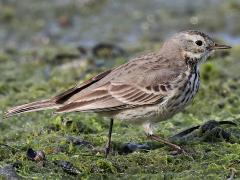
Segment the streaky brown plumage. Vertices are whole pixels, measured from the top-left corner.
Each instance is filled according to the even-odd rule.
[[[42,110],[51,109],[56,107],[57,109],[57,104],[48,99],[47,100],[43,100],[30,103],[26,104],[25,104],[8,109],[6,113],[5,111],[4,117],[6,118],[14,115],[19,114],[26,112],[38,111]]]

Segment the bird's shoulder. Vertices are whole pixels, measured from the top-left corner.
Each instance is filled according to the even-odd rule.
[[[115,82],[120,83],[126,83],[124,84],[130,83],[138,85],[138,84],[144,86],[142,85],[148,86],[152,84],[158,84],[167,83],[172,81],[187,70],[187,66],[185,62],[178,59],[174,59],[165,57],[158,53],[147,53],[149,54],[142,55],[131,60],[127,63],[115,69],[110,73],[107,75],[112,78],[108,80],[113,83]]]

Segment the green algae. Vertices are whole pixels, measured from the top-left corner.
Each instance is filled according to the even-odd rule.
[[[204,134],[199,131],[190,134],[187,138],[176,142],[184,147],[191,157],[182,154],[178,155],[172,154],[170,149],[158,143],[149,141],[140,127],[117,121],[114,122],[113,137],[113,149],[109,158],[104,159],[104,148],[106,144],[109,124],[109,120],[94,114],[75,113],[60,115],[55,114],[51,111],[37,112],[21,115],[7,119],[0,119],[0,168],[13,164],[19,177],[39,179],[43,178],[56,179],[64,178],[73,179],[77,178],[92,179],[228,179],[234,171],[234,177],[240,178],[240,128],[239,124],[240,116],[240,82],[239,69],[240,47],[236,46],[228,53],[220,53],[214,56],[205,64],[201,68],[201,76],[202,84],[198,94],[193,103],[183,111],[167,121],[160,123],[156,128],[156,133],[166,138],[193,126],[200,125],[209,120],[228,120],[237,123],[238,127],[226,126],[220,127],[231,134],[231,141],[227,141],[222,138],[214,138],[213,134]],[[116,65],[124,63],[128,58],[146,50],[157,50],[161,45],[162,36],[158,34],[159,27],[153,25],[164,17],[169,17],[173,20],[163,20],[162,25],[168,30],[174,28],[174,13],[172,8],[169,12],[155,10],[153,14],[149,15],[143,23],[143,33],[139,38],[140,43],[136,45],[124,45],[128,57],[108,57],[112,54],[106,51],[101,52],[101,59],[91,56],[82,57],[77,46],[66,42],[62,44],[56,40],[45,37],[41,39],[32,47],[27,46],[12,45],[9,40],[6,47],[1,42],[0,61],[0,115],[8,107],[36,100],[50,97],[86,79],[99,72]],[[45,14],[46,5],[35,3],[32,9],[23,3],[20,9],[16,9],[12,3],[2,6],[0,21],[6,29],[13,31],[16,35],[17,42],[22,42],[41,30],[47,24],[46,19],[49,17],[54,25],[53,19],[62,15],[62,11],[71,19],[78,12],[77,8],[71,5],[59,8],[51,3],[48,8],[53,10],[54,14],[49,11]],[[39,164],[28,159],[26,153],[29,148],[45,151],[46,157],[44,164]],[[141,151],[137,151],[127,154],[121,152],[122,146],[128,142],[146,144],[151,148]],[[91,14],[99,13],[108,2],[104,1],[101,6],[89,3],[82,13],[87,18],[85,23],[91,19]],[[234,16],[238,17],[239,8],[233,1],[229,4],[223,3],[217,13],[221,15],[233,11]],[[210,24],[203,20],[207,17],[200,17],[200,25],[209,30],[220,29],[224,26],[226,22],[217,22]],[[80,172],[76,174],[70,173],[57,163],[65,160],[70,163]],[[119,38],[114,36],[118,30],[114,29],[104,37],[110,41],[119,42]],[[176,19],[182,22],[181,26],[175,29],[180,29],[184,26],[189,27],[185,19],[189,19],[189,13],[182,18]],[[134,22],[129,19],[119,31],[129,34],[129,23]],[[78,145],[68,139],[73,138],[88,142],[88,145]],[[102,33],[90,31],[89,35],[98,41]],[[37,19],[33,21],[29,15],[18,16],[27,9]],[[146,17],[138,11],[134,11],[135,21]],[[206,16],[213,14],[212,20],[216,20],[216,14],[208,10]],[[230,32],[240,32],[236,24]],[[59,37],[66,31],[67,27],[62,31],[57,33]],[[96,27],[107,21],[103,18]],[[116,24],[121,17],[113,17]],[[103,65],[99,67],[98,61],[103,61]],[[25,26],[20,26],[23,19]],[[82,30],[82,36],[87,34]],[[109,59],[103,59],[106,55]],[[85,31],[89,30],[87,25]],[[14,32],[15,28],[19,32]]]

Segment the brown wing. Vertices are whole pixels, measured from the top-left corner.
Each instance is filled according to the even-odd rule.
[[[73,95],[64,102],[63,106],[58,109],[57,112],[87,111],[107,111],[111,110],[124,109],[138,106],[154,104],[164,101],[167,96],[172,89],[174,80],[181,75],[185,66],[182,64],[172,64],[172,68],[170,68],[167,62],[159,57],[152,55],[154,56],[148,56],[148,58],[139,59],[130,62],[117,68],[97,82],[96,83]]]
[[[58,95],[53,98],[51,99],[58,104],[61,104],[65,102],[69,99],[74,95],[80,92],[90,86],[102,79],[104,77],[112,71],[110,70],[106,70],[108,71],[105,71],[101,73],[86,81],[79,85],[77,85],[74,87]]]
[[[163,98],[164,96],[160,94],[157,94],[148,90],[143,90],[137,87],[125,84],[118,84],[110,83],[105,85],[94,90],[90,93],[85,96],[79,96],[79,98],[72,102],[58,109],[57,112],[83,111],[105,111],[121,109],[129,108],[131,107],[144,105],[153,104],[164,100]]]

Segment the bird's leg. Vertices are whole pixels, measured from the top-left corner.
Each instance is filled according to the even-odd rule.
[[[156,135],[152,134],[147,134],[147,136],[151,139],[162,143],[168,146],[174,150],[176,150],[178,152],[184,152],[184,151],[181,147],[166,140]]]
[[[177,151],[178,152],[184,152],[182,148],[181,147],[170,142],[158,136],[153,134],[153,128],[151,123],[149,122],[147,122],[143,124],[143,127],[146,134],[148,138],[151,138],[149,139],[154,140],[164,144]]]
[[[107,145],[105,151],[105,157],[107,158],[108,155],[110,151],[111,145],[111,137],[112,133],[113,123],[114,119],[112,117],[110,120],[109,132],[108,135],[108,140]]]

